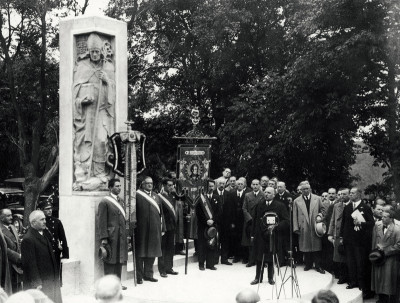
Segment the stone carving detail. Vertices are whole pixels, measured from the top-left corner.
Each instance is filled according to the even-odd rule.
[[[94,33],[87,35],[76,36],[76,62],[74,67],[73,80],[73,116],[74,136],[73,147],[74,177],[73,190],[78,191],[90,191],[107,190],[107,182],[113,175],[111,169],[107,164],[108,157],[112,150],[109,139],[115,131],[115,104],[116,100],[115,71],[112,46],[110,38]]]

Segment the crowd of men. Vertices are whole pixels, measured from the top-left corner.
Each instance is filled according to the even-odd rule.
[[[263,282],[265,267],[270,285],[275,283],[274,267],[304,265],[305,272],[314,269],[322,275],[327,271],[335,275],[338,284],[347,284],[347,290],[358,287],[363,293],[363,298],[370,298],[378,294],[380,303],[398,302],[399,297],[400,227],[400,209],[395,202],[387,204],[381,199],[371,202],[361,199],[362,192],[357,188],[331,188],[320,196],[314,193],[308,180],[301,182],[295,194],[289,193],[284,182],[265,176],[252,180],[248,189],[246,179],[233,177],[229,169],[225,169],[222,176],[215,180],[209,179],[194,208],[190,208],[176,192],[177,183],[173,176],[164,179],[160,191],[155,193],[152,177],[145,177],[136,193],[136,217],[132,226],[127,230],[124,202],[120,197],[121,183],[119,179],[111,179],[108,184],[109,192],[101,201],[98,208],[98,227],[100,238],[100,256],[104,263],[104,274],[117,276],[120,282],[122,266],[127,262],[129,241],[133,235],[136,261],[136,282],[141,285],[144,281],[157,282],[153,270],[154,261],[158,257],[158,270],[162,278],[179,274],[173,268],[173,259],[176,249],[176,240],[183,237],[183,230],[194,239],[199,270],[217,270],[217,264],[230,266],[240,261],[248,267],[255,266],[255,278],[249,283],[253,285]],[[24,289],[39,289],[55,302],[61,302],[61,258],[68,258],[68,247],[61,221],[52,216],[52,203],[44,203],[29,215],[30,226],[21,242],[13,224],[11,209],[0,210],[1,285],[8,294],[20,291],[22,280]],[[120,285],[122,290],[127,286]]]
[[[39,204],[39,209],[32,212],[29,216],[30,227],[28,228],[21,241],[20,235],[12,223],[13,219],[12,213],[10,209],[4,209],[0,210],[0,238],[1,264],[0,268],[1,286],[4,290],[6,294],[18,293],[23,288],[26,290],[30,289],[39,290],[46,295],[43,295],[56,303],[62,303],[61,290],[61,258],[69,258],[69,253],[68,246],[63,226],[60,220],[52,216],[52,204],[48,201]]]
[[[358,287],[363,293],[363,298],[370,298],[379,293],[379,303],[394,302],[398,296],[398,269],[400,250],[400,226],[395,218],[400,212],[395,205],[386,205],[381,198],[371,204],[361,200],[361,191],[357,188],[331,188],[320,196],[314,193],[309,182],[305,180],[299,184],[296,194],[292,194],[287,190],[284,182],[265,176],[251,181],[251,188],[247,187],[246,179],[232,176],[227,168],[221,177],[215,180],[208,180],[205,192],[201,194],[190,219],[192,229],[194,220],[196,231],[190,233],[195,240],[195,246],[200,270],[216,270],[218,263],[228,266],[241,261],[248,267],[256,266],[254,279],[251,284],[262,283],[264,268],[268,268],[268,283],[275,284],[274,266],[293,266],[304,263],[304,271],[315,269],[318,273],[323,274],[328,271],[334,274],[340,284],[347,283],[347,290]],[[153,275],[154,258],[159,257],[158,266],[161,277],[178,274],[173,270],[174,238],[178,222],[177,196],[175,190],[175,180],[169,178],[165,179],[160,193],[155,194],[151,177],[146,177],[137,193],[137,223],[135,227],[135,239],[137,259],[137,281],[140,285],[144,281],[158,282]],[[374,250],[379,258],[377,262],[370,253]]]

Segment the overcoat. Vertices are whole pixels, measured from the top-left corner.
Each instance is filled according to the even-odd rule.
[[[55,252],[56,261],[59,263],[61,258],[69,259],[69,250],[67,240],[65,234],[64,228],[62,222],[57,218],[50,216],[46,216],[46,225],[49,231],[52,236],[51,243]],[[61,244],[62,250],[59,249],[59,244]]]
[[[21,251],[18,233],[15,228],[12,224],[10,225],[12,232],[3,224],[1,224],[1,230],[4,236],[7,246],[7,254],[10,267],[10,271],[14,271],[17,275],[17,273],[21,273],[21,256],[20,258]]]
[[[257,195],[258,196],[255,196],[254,191],[249,192],[245,194],[245,196],[242,209],[243,210],[244,222],[242,233],[242,243],[240,243],[244,246],[251,246],[251,239],[249,235],[247,234],[246,229],[246,227],[247,229],[249,224],[252,224],[252,219],[254,218],[255,214],[256,205],[261,202],[265,201],[265,197],[264,193],[260,190]]]
[[[308,214],[306,204],[302,195],[294,200],[293,211],[293,232],[299,232],[299,250],[303,252],[309,252],[320,251],[322,248],[321,238],[318,237],[315,232],[315,224],[317,216],[320,215],[323,220],[326,211],[319,196],[311,194],[310,203],[310,211]]]
[[[29,228],[21,243],[21,248],[22,262],[24,274],[24,289],[28,289],[35,288],[42,284],[42,291],[52,300],[56,303],[61,303],[62,301],[60,285],[60,275],[59,268],[54,255],[50,241],[44,234],[42,235],[36,230],[32,228]]]
[[[6,293],[10,295],[12,293],[12,289],[9,264],[7,253],[7,246],[5,238],[0,230],[0,274],[1,280],[0,278],[1,284],[0,282],[1,287],[5,290]]]
[[[111,248],[112,254],[112,258],[106,263],[113,264],[120,263],[122,264],[126,262],[128,257],[128,246],[127,239],[126,220],[124,215],[116,205],[109,201],[109,199],[113,199],[117,203],[119,203],[123,208],[123,203],[114,199],[111,195],[103,198],[99,204],[98,211],[99,221],[98,219],[99,235],[100,240],[107,239]]]
[[[333,236],[334,240],[334,250],[333,261],[336,262],[344,263],[346,262],[346,258],[344,254],[340,254],[338,248],[339,248],[340,240],[340,233],[342,221],[344,207],[344,203],[342,202],[338,202],[333,205],[333,209],[331,219],[329,223],[328,234],[328,236]]]
[[[278,251],[277,250],[278,246],[276,245],[277,240],[276,235],[281,234],[285,232],[289,233],[289,214],[284,204],[276,200],[272,200],[271,204],[267,206],[266,203],[266,199],[256,205],[255,213],[253,222],[252,227],[252,236],[254,236],[254,252],[256,260],[261,261],[265,252],[264,262],[273,262],[273,253],[270,251],[271,245],[269,238],[265,239],[263,235],[263,229],[262,218],[266,212],[271,212],[276,213],[279,219],[279,224],[275,228],[273,234],[275,234],[272,241],[274,242],[272,247],[274,253],[283,253]]]
[[[152,192],[149,194],[142,190],[138,190],[146,196],[153,198],[151,199],[157,203],[158,208],[146,198],[141,195],[142,194],[137,193],[136,198],[137,222],[137,226],[135,232],[135,238],[137,250],[136,253],[138,257],[146,257],[153,258],[162,256],[161,245],[162,231],[165,231],[165,225],[162,225],[163,217],[163,211],[162,204],[159,197]]]
[[[383,232],[383,225],[381,220],[374,226],[372,240],[372,249],[377,248],[377,244],[382,245],[385,256],[385,263],[382,265],[372,265],[371,288],[376,294],[396,295],[396,291],[399,286],[399,282],[398,273],[400,269],[398,258],[400,251],[400,227],[392,223],[388,226],[385,235]]]

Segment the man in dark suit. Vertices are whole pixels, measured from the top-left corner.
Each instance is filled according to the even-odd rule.
[[[39,204],[39,208],[43,211],[46,217],[46,225],[47,229],[44,231],[47,232],[53,248],[53,251],[55,255],[57,264],[59,264],[60,268],[61,283],[62,285],[62,266],[61,259],[69,259],[69,250],[65,233],[64,228],[62,223],[59,219],[52,216],[52,212],[53,208],[52,203],[48,201],[45,201]]]
[[[211,244],[206,237],[205,232],[208,228],[212,227],[217,228],[220,209],[218,204],[218,200],[214,198],[212,193],[215,185],[215,181],[210,179],[208,182],[208,191],[209,193],[205,196],[201,195],[200,200],[196,205],[195,210],[198,220],[197,219],[198,235],[198,256],[199,268],[202,272],[206,268],[212,270],[216,270],[215,264],[217,264],[218,256],[218,245],[215,241]]]
[[[288,259],[289,257],[288,253],[290,244],[290,237],[289,233],[284,232],[286,233],[279,234],[277,244],[280,247],[279,252],[279,261],[281,266],[282,266],[288,263]],[[277,184],[277,194],[276,194],[274,199],[282,203],[286,208],[289,213],[290,210],[290,206],[289,206],[293,199],[291,194],[286,190],[286,185],[284,182],[280,181]]]
[[[234,227],[233,227],[231,243],[232,245],[231,247],[234,258],[233,263],[239,262],[242,258],[245,259],[245,253],[244,248],[241,244],[241,240],[243,227],[243,222],[244,220],[242,208],[246,191],[245,190],[245,184],[243,179],[239,178],[236,182],[236,190],[232,190],[228,195],[228,199],[233,206],[234,210],[233,219],[233,223]]]
[[[250,267],[255,265],[255,259],[253,249],[253,245],[251,242],[251,233],[250,233],[257,204],[265,200],[264,193],[260,189],[260,183],[258,179],[254,179],[251,184],[252,191],[245,194],[244,202],[242,207],[244,218],[244,223],[242,235],[242,245],[249,247],[249,259],[246,267]]]
[[[109,180],[108,186],[110,191],[110,194],[104,197],[99,204],[98,209],[98,220],[99,236],[101,241],[101,245],[105,246],[108,245],[111,249],[111,258],[104,262],[104,275],[113,274],[121,278],[122,265],[127,262],[128,254],[128,249],[126,225],[126,216],[123,202],[119,196],[121,189],[121,184],[119,180],[114,178]],[[127,289],[124,285],[122,289]]]
[[[168,277],[168,274],[177,275],[178,273],[173,270],[174,242],[175,244],[175,230],[177,226],[177,218],[176,201],[173,194],[174,190],[174,182],[170,179],[165,179],[163,182],[163,193],[158,194],[162,203],[163,214],[164,214],[165,233],[162,237],[161,246],[162,252],[162,256],[158,258],[158,268],[161,277]]]
[[[350,289],[358,286],[363,292],[363,299],[371,298],[370,283],[371,279],[370,264],[368,257],[372,244],[372,230],[375,224],[372,211],[370,207],[361,201],[361,190],[355,187],[350,190],[350,199],[351,203],[344,207],[342,221],[342,226],[340,232],[341,241],[344,245],[346,253],[346,261],[348,269],[349,280],[349,284],[346,288]],[[359,220],[351,215],[357,210],[362,215],[363,219]]]
[[[268,281],[271,285],[275,284],[273,277],[274,273],[273,260],[275,252],[277,255],[279,248],[276,244],[276,232],[284,233],[288,233],[289,219],[289,215],[287,209],[281,202],[274,200],[275,190],[273,187],[267,187],[264,192],[265,196],[265,201],[262,201],[256,205],[255,214],[252,226],[252,235],[251,237],[254,244],[254,250],[256,262],[256,275],[254,280],[249,284],[253,285],[263,281],[264,262],[268,267]],[[274,224],[266,225],[263,216],[267,213],[275,214],[274,219],[279,221]]]
[[[12,223],[13,218],[12,213],[10,209],[3,209],[0,211],[1,229],[5,240],[7,244],[7,254],[8,260],[13,293],[20,291],[20,286],[22,275],[22,269],[20,241],[17,230]]]
[[[232,241],[233,234],[234,230],[235,216],[235,206],[233,202],[229,197],[229,192],[225,190],[224,180],[222,178],[216,180],[217,187],[213,195],[213,199],[217,200],[221,210],[220,215],[219,225],[221,248],[221,264],[232,265],[232,263],[228,261],[229,253]]]
[[[21,249],[22,265],[24,273],[24,289],[38,288],[56,303],[62,303],[59,267],[56,261],[50,241],[46,236],[44,232],[46,228],[46,221],[44,213],[40,210],[36,210],[31,213],[29,217],[30,226],[21,243]]]
[[[165,230],[165,224],[164,224],[162,204],[159,197],[153,192],[153,181],[151,177],[145,177],[142,183],[142,188],[136,192],[137,223],[135,233],[137,279],[137,284],[142,284],[143,280],[153,282],[157,282],[158,280],[154,278],[153,265],[156,257],[161,257],[162,255],[161,245],[162,235]]]

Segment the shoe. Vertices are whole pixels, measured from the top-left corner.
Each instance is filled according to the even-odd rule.
[[[345,284],[347,282],[346,279],[340,278],[337,283],[338,284]]]
[[[274,285],[275,283],[276,282],[272,279],[269,279],[268,282],[270,285]]]
[[[251,283],[251,285],[255,285],[259,283],[258,279],[253,279],[255,280],[251,281],[250,285]],[[260,283],[262,282],[261,280]]]
[[[228,265],[232,265],[232,263],[228,261],[224,261],[222,262],[221,263],[221,264]]]
[[[128,288],[125,286],[121,285],[122,290],[126,290]]]
[[[205,267],[203,266],[199,266],[199,270],[204,271],[205,269]]]
[[[317,270],[316,271],[322,274],[325,274],[325,270],[319,267],[315,269]]]
[[[251,267],[255,265],[254,263],[248,263],[247,262],[246,267]]]
[[[243,259],[242,262],[242,264],[247,264],[248,262],[248,260]]]
[[[235,263],[241,262],[240,261],[240,259],[238,258],[234,258],[232,262]]]
[[[357,285],[353,283],[349,283],[348,287],[347,285],[346,288],[347,289],[352,289],[358,287]]]
[[[137,284],[143,284],[143,280],[137,280]]]
[[[164,278],[167,278],[169,276],[165,273],[160,273],[160,276]]]
[[[158,280],[152,277],[148,278],[150,277],[144,277],[143,280],[146,281],[154,282],[158,282]]]
[[[310,266],[306,266],[304,269],[304,271],[308,271],[312,268]]]
[[[178,275],[178,272],[177,272],[173,270],[170,270],[165,272],[168,274],[173,275]]]
[[[208,267],[206,268],[212,270],[216,270],[218,269],[214,266],[210,267]]]

